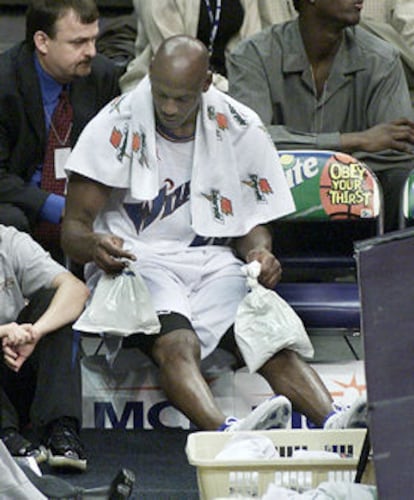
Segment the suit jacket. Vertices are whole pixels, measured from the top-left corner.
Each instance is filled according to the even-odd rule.
[[[7,203],[19,207],[26,215],[32,224],[36,221],[37,216],[49,193],[28,184],[38,165],[43,162],[47,138],[43,104],[38,76],[35,69],[33,51],[26,43],[22,42],[0,55],[0,203]],[[87,76],[78,78],[72,82],[70,90],[70,99],[73,109],[73,126],[71,134],[71,145],[73,146],[83,128],[102,107],[119,93],[118,81],[121,70],[108,59],[98,54],[93,60],[91,73]]]

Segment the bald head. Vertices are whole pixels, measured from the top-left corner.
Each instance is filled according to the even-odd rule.
[[[184,35],[180,35],[169,38],[163,42],[156,53],[150,66],[150,77],[165,81],[170,81],[179,82],[183,85],[193,85],[199,83],[201,86],[209,77],[209,55],[207,49],[202,42],[194,38]]]

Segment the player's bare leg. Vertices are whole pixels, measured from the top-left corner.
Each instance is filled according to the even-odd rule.
[[[330,394],[317,373],[311,366],[301,359],[298,354],[290,350],[285,349],[273,356],[270,360],[266,362],[258,372],[266,379],[276,394],[281,394],[287,397],[291,402],[294,409],[308,417],[315,425],[323,425],[326,417],[332,410],[332,399]]]
[[[152,351],[152,355],[160,370],[160,380],[161,386],[170,402],[190,419],[199,429],[208,430],[217,430],[226,418],[216,404],[210,389],[200,371],[200,346],[197,338],[193,331],[184,329],[179,329],[159,337],[154,344]]]

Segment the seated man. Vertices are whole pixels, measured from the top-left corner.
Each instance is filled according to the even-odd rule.
[[[295,12],[293,8],[287,1],[261,0],[256,1],[246,0],[225,0],[210,2],[203,0],[161,0],[154,1],[142,0],[133,0],[134,9],[136,14],[135,33],[133,48],[134,56],[120,80],[121,89],[123,93],[132,90],[148,73],[148,69],[154,54],[164,39],[177,34],[186,34],[196,37],[209,47],[210,55],[210,65],[213,72],[213,84],[224,92],[227,88],[226,67],[225,62],[227,53],[242,39],[276,22],[288,19],[291,14]]]
[[[229,94],[256,110],[268,129],[275,144],[280,149],[329,149],[350,153],[366,162],[378,176],[384,192],[385,210],[385,230],[398,229],[401,191],[408,173],[414,166],[414,121],[406,80],[398,54],[391,46],[358,26],[362,4],[350,1],[333,2],[329,0],[295,0],[295,6],[299,12],[299,19],[269,28],[239,44],[228,59],[229,79]]]
[[[292,211],[295,207],[276,152],[256,113],[212,87],[207,48],[197,39],[182,35],[167,39],[160,47],[152,62],[149,75],[133,91],[110,104],[91,121],[80,138],[67,163],[69,175],[66,213],[62,228],[62,245],[70,257],[81,263],[88,263],[86,273],[91,286],[104,273],[117,273],[123,269],[126,261],[144,278],[161,323],[160,334],[129,336],[125,342],[126,347],[136,345],[145,350],[159,367],[161,385],[171,403],[189,418],[197,428],[207,430],[226,429],[233,430],[263,428],[287,425],[291,404],[319,426],[341,427],[361,423],[365,410],[364,403],[342,412],[333,409],[331,396],[314,370],[294,352],[286,349],[277,353],[258,370],[278,396],[266,401],[240,422],[221,413],[200,370],[200,361],[213,351],[227,331],[226,344],[235,348],[232,327],[238,305],[246,294],[246,281],[241,269],[242,263],[256,260],[261,263],[260,281],[271,289],[281,277],[281,266],[271,252],[271,235],[263,224]]]
[[[39,462],[47,458],[51,466],[65,466],[86,469],[86,458],[79,437],[81,422],[81,384],[79,359],[72,354],[73,336],[71,324],[81,312],[89,294],[87,286],[53,260],[30,236],[13,228],[0,225],[0,332],[2,356],[0,362],[0,437],[13,456],[32,456]],[[42,440],[48,449],[36,446],[19,433],[29,422],[42,436]]]
[[[63,260],[60,248],[60,222],[64,209],[65,200],[64,195],[65,185],[63,165],[68,152],[75,142],[85,124],[110,100],[118,94],[118,80],[120,71],[111,61],[100,55],[96,55],[95,40],[98,33],[98,11],[94,0],[34,0],[29,6],[26,16],[26,40],[0,55],[0,224],[9,225],[33,234],[35,238],[59,260]]]

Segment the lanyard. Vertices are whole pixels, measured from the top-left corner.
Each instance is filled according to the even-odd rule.
[[[205,4],[207,8],[209,18],[211,26],[210,36],[209,41],[209,45],[208,49],[211,56],[213,51],[213,47],[217,34],[220,20],[221,12],[221,0],[217,0],[216,3],[215,13],[214,14],[209,0],[204,0]]]

